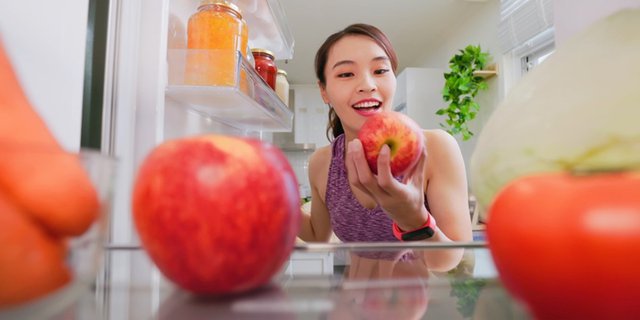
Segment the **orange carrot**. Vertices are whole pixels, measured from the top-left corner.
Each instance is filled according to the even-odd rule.
[[[72,275],[64,261],[67,249],[64,243],[49,234],[38,224],[30,219],[29,215],[23,213],[4,196],[0,193],[0,309],[24,303],[45,295],[63,286],[70,281]]]
[[[96,218],[98,213],[98,201],[97,194],[91,182],[76,156],[65,151],[56,140],[44,122],[33,108],[25,95],[15,74],[2,44],[0,42],[0,192],[4,192],[11,200],[56,235],[76,235],[84,233]]]

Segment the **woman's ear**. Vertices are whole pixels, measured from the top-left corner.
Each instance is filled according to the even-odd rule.
[[[326,88],[324,84],[319,81],[317,83],[320,90],[321,96],[325,104],[329,104],[329,100],[326,92]]]

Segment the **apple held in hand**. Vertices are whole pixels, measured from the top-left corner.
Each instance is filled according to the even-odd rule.
[[[417,162],[424,148],[424,135],[420,127],[410,117],[398,112],[382,112],[369,117],[358,132],[358,138],[362,143],[367,162],[373,173],[377,174],[377,159],[382,146],[386,144],[390,147],[390,166],[392,175],[397,177],[405,173],[413,167]]]
[[[133,194],[133,213],[135,224],[143,245],[153,261],[166,277],[182,288],[197,294],[222,294],[246,291],[267,284],[291,253],[300,224],[300,207],[297,180],[286,158],[280,150],[266,143],[246,138],[210,135],[169,141],[157,146],[144,161],[136,178]]]

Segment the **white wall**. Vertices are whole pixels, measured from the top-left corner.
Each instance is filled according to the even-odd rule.
[[[88,6],[88,0],[65,0],[49,1],[24,0],[20,1],[0,1],[0,39],[3,43],[25,92],[31,103],[43,118],[59,142],[68,150],[77,150],[80,145],[81,122]]]
[[[415,121],[421,128],[428,129],[440,128],[439,122],[444,122],[442,118],[434,116],[435,112],[439,109],[447,105],[442,98],[441,92],[445,82],[443,75],[446,69],[440,68],[418,68],[410,67],[403,70],[398,77],[398,85],[394,102],[394,106],[397,106],[399,101],[406,103],[405,113]]]
[[[563,42],[572,35],[582,30],[595,21],[623,8],[635,7],[636,8],[640,7],[640,0],[584,0],[580,1],[570,0],[554,0],[554,10],[555,40],[557,46],[562,45]]]
[[[498,38],[498,28],[500,5],[500,0],[488,1],[472,16],[467,19],[453,22],[449,27],[454,28],[448,32],[449,36],[445,42],[433,46],[430,50],[426,50],[420,63],[414,67],[436,68],[449,69],[448,62],[451,57],[468,45],[480,45],[483,51],[488,51],[498,65],[498,73],[500,72],[501,54]],[[470,129],[476,135],[467,141],[462,141],[461,137],[457,137],[468,169],[470,157],[475,147],[476,139],[482,127],[503,97],[503,80],[499,75],[488,80],[489,90],[480,92],[476,97],[481,109],[476,119],[469,125]],[[435,119],[432,123],[444,122],[444,116],[440,119]],[[433,113],[434,118],[440,118]]]

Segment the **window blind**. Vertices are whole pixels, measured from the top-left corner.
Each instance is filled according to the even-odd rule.
[[[515,48],[520,46],[544,32],[549,33],[549,29],[553,28],[553,0],[501,0],[501,6],[499,28],[498,36],[503,53],[509,52]]]

